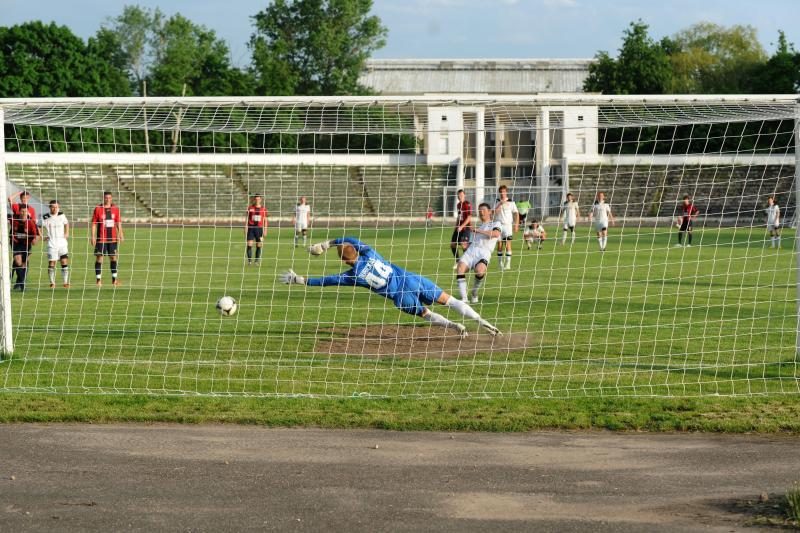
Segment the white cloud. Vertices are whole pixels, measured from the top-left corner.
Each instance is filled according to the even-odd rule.
[[[552,8],[560,8],[565,7],[567,8],[576,7],[578,4],[577,0],[542,0],[544,6]]]

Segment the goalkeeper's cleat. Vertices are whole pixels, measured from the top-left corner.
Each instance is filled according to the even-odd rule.
[[[477,295],[473,295],[470,299],[470,303],[475,304],[479,303],[479,299]]]
[[[467,329],[464,325],[459,323],[455,323],[456,330],[457,330],[459,335],[461,338],[465,338],[469,336]]]
[[[485,322],[481,324],[492,336],[496,336],[501,335],[501,333],[499,329],[493,325],[487,322]]]

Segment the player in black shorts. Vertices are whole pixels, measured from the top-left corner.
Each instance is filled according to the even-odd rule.
[[[466,200],[465,190],[461,189],[457,193],[458,200],[456,225],[453,231],[450,244],[452,252],[456,260],[456,266],[459,256],[459,248],[465,250],[471,241],[471,226],[472,206],[470,202]]]

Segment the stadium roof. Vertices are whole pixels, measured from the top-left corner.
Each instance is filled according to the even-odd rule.
[[[579,93],[583,91],[583,83],[589,73],[589,65],[593,63],[594,59],[373,59],[367,61],[366,68],[360,79],[361,83],[385,95],[420,95],[435,93],[534,94],[547,93]]]

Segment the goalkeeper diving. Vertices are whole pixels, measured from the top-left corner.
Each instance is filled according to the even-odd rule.
[[[421,317],[431,323],[445,328],[456,329],[462,337],[467,335],[466,327],[462,324],[454,322],[428,308],[433,302],[445,305],[467,318],[473,319],[494,336],[501,332],[496,327],[485,320],[468,304],[448,294],[430,280],[421,275],[406,270],[389,262],[369,246],[355,238],[343,237],[309,246],[308,250],[311,255],[320,255],[334,245],[341,260],[352,268],[344,272],[328,276],[307,278],[298,275],[291,270],[282,274],[280,278],[283,283],[304,285],[317,287],[332,286],[355,286],[367,288],[376,293],[391,300],[397,308],[406,313]]]

